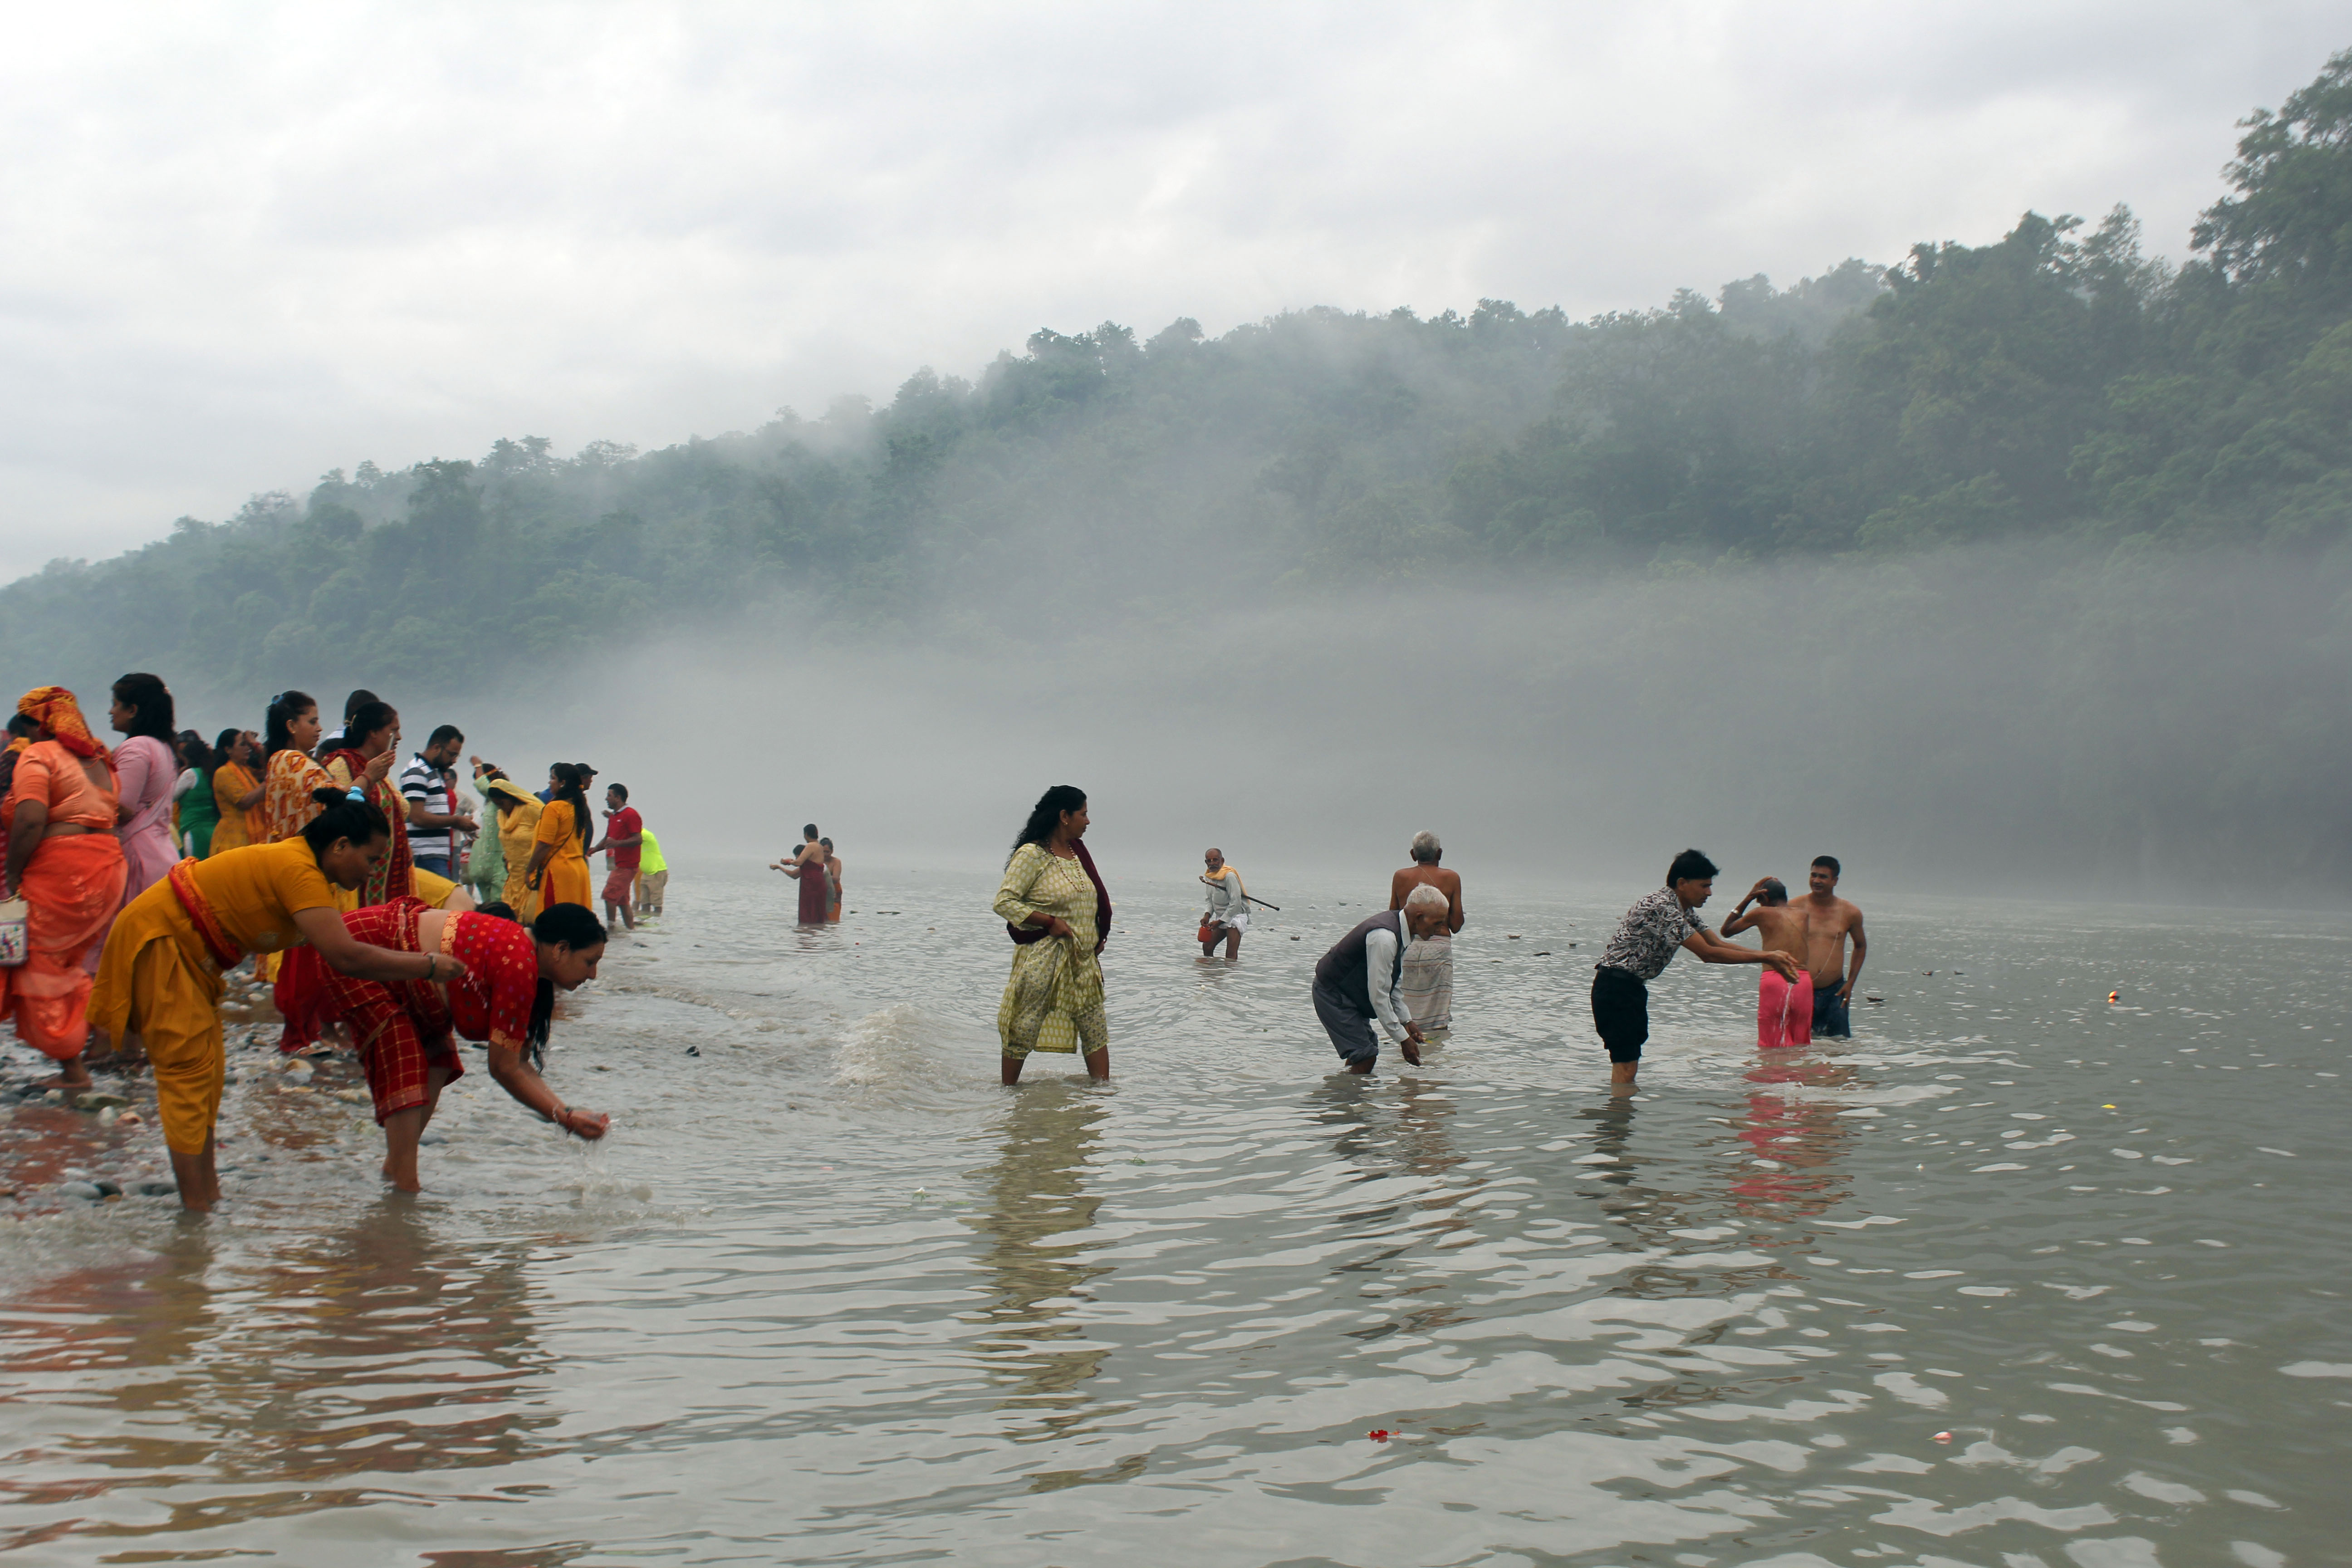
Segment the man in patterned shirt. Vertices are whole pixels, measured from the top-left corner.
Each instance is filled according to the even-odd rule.
[[[1751,950],[1721,941],[1695,912],[1711,895],[1717,867],[1701,852],[1692,847],[1678,854],[1670,865],[1666,887],[1636,901],[1624,915],[1597,964],[1591,1003],[1595,1025],[1611,1058],[1612,1093],[1633,1091],[1648,1028],[1646,984],[1662,973],[1678,947],[1686,948],[1706,963],[1765,963],[1793,983],[1803,971],[1798,959],[1784,952]]]

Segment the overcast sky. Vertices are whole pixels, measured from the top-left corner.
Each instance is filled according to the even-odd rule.
[[[1917,239],[1991,240],[2026,207],[2093,216],[2128,201],[2158,249],[2179,255],[2252,106],[2274,106],[2352,38],[2342,3],[1627,4],[735,5],[402,4],[8,6],[0,65],[0,578],[156,538],[182,513],[221,519],[257,490],[305,487],[327,468],[478,455],[500,435],[657,445],[758,425],[782,405],[813,415],[843,392],[884,398],[918,364],[967,375],[1043,324],[1071,331],[1113,319],[1148,333],[1186,314],[1213,332],[1293,306],[1468,310],[1482,295],[1588,314],[1763,271],[1783,285],[1854,255],[1892,261]]]

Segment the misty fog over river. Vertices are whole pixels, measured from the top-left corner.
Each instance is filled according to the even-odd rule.
[[[57,741],[16,768],[1,1004],[0,1556],[32,1566],[229,1561],[487,1568],[934,1563],[1009,1568],[2285,1568],[2347,1561],[2352,1158],[2352,61],[2338,5],[1362,5],[401,7],[18,8],[0,95],[0,673]],[[271,991],[195,928],[253,872],[284,908],[320,903],[309,848],[204,843],[203,800],[241,810],[243,732],[278,724],[264,832],[300,829],[310,699],[331,731],[352,691],[365,746],[429,797],[449,739],[531,790],[561,762],[623,787],[668,862],[664,906],[557,1002],[542,1089],[574,1141],[515,1102],[472,1045],[415,1151],[394,1019],[285,1055]],[[1643,1070],[1612,1085],[1591,999],[1610,933],[1686,847],[1722,868],[1703,919],[1832,855],[1868,930],[1850,1037],[1760,1046],[1759,971],[1677,957],[1652,982]],[[1106,1081],[1051,1056],[1007,1059],[1053,945],[1013,949],[992,902],[1031,804],[1076,784],[1108,895]],[[1423,830],[1465,884],[1450,1022],[1419,1061],[1341,1070],[1312,973],[1374,910]],[[91,765],[56,686],[130,756],[126,865],[163,875],[168,785],[200,866],[121,918]],[[592,922],[561,906],[527,934],[475,914],[446,950],[575,979]],[[1215,846],[1261,902],[1234,959],[1201,955],[1202,851]],[[840,858],[839,922],[771,868],[809,823]],[[78,986],[104,949],[109,1028],[127,972],[137,1016],[82,1053]],[[203,1214],[205,1097],[155,1098],[222,1065],[219,1204]],[[333,795],[318,856],[350,875],[373,819]],[[425,1035],[439,958],[343,955],[401,974]]]

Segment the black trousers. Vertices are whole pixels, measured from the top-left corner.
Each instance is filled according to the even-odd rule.
[[[1639,977],[1625,970],[1610,967],[1597,967],[1591,993],[1591,1005],[1595,1026],[1612,1063],[1639,1061],[1649,1033],[1646,984]]]

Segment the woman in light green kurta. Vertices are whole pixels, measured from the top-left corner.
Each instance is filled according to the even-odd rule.
[[[1000,1006],[998,1025],[1003,1046],[1002,1082],[1014,1084],[1030,1052],[1082,1053],[1089,1074],[1098,1080],[1108,1077],[1108,1032],[1099,953],[1108,936],[1104,924],[1108,901],[1081,841],[1089,824],[1085,794],[1073,786],[1057,784],[1042,797],[1017,841],[993,905],[995,914],[1018,931],[1042,931],[1043,935],[1016,946],[1012,973]]]

